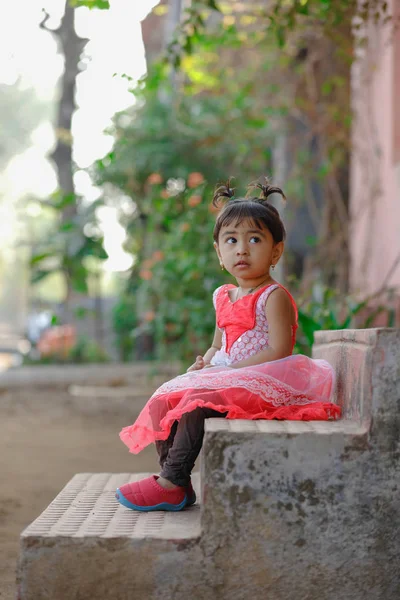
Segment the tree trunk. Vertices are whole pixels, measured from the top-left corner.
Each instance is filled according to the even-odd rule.
[[[73,114],[76,108],[75,98],[76,84],[76,78],[79,73],[79,61],[83,50],[89,40],[78,37],[75,30],[75,9],[66,1],[65,12],[59,28],[55,30],[50,29],[46,27],[47,15],[41,25],[56,36],[60,50],[64,57],[64,71],[61,82],[61,89],[55,128],[57,139],[57,145],[50,157],[55,163],[59,189],[63,196],[75,195],[75,191],[73,179],[72,142],[71,124]],[[67,268],[64,272],[66,289],[66,293],[63,305],[63,320],[71,322],[72,318],[70,306],[74,294],[71,282],[71,274]],[[67,223],[77,215],[77,203],[75,199],[64,207],[61,216],[61,224]],[[68,255],[68,247],[65,251]]]

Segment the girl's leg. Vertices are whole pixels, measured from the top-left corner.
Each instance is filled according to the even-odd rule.
[[[227,412],[221,413],[213,409],[198,407],[192,411],[184,414],[177,425],[176,432],[171,446],[162,467],[161,476],[177,486],[187,487],[190,483],[190,476],[196,460],[200,452],[204,435],[204,421],[206,418],[217,417],[222,418],[226,417]]]
[[[157,440],[155,443],[157,452],[159,456],[159,463],[162,469],[163,467],[168,455],[168,453],[173,444],[177,429],[178,425],[178,421],[175,421],[172,426],[169,437],[165,440]]]

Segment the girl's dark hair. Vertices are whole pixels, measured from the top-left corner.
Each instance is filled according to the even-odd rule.
[[[247,188],[259,188],[261,192],[259,197],[248,197],[250,189],[245,198],[234,198],[235,188],[231,188],[230,178],[225,185],[217,185],[215,190],[212,204],[217,208],[220,208],[224,198],[228,200],[223,207],[217,217],[213,234],[214,239],[217,243],[221,227],[230,225],[233,222],[240,224],[243,220],[248,219],[254,222],[261,229],[263,225],[271,232],[275,244],[284,240],[286,236],[286,232],[278,211],[274,206],[269,203],[268,198],[271,194],[276,193],[280,194],[285,201],[287,199],[280,188],[271,185],[267,177],[264,177],[265,181],[265,185],[256,182],[248,184]]]

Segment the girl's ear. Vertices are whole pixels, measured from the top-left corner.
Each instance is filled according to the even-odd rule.
[[[272,258],[275,264],[276,264],[282,255],[284,250],[284,243],[283,241],[278,243],[274,246],[272,254]]]
[[[219,249],[218,244],[214,241],[213,245],[216,251],[218,257],[221,261],[221,255]]]

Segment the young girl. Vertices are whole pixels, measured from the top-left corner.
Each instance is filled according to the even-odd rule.
[[[221,197],[229,199],[217,217],[214,232],[214,244],[220,263],[237,281],[237,286],[228,283],[214,290],[213,301],[216,312],[216,327],[212,345],[203,356],[197,356],[195,363],[183,374],[162,385],[148,401],[134,424],[121,430],[120,437],[132,453],[138,453],[151,442],[155,442],[161,467],[160,475],[123,485],[115,494],[119,502],[130,509],[142,511],[159,510],[178,511],[196,501],[189,477],[202,445],[205,418],[320,420],[334,419],[340,416],[340,408],[330,402],[334,371],[326,361],[311,359],[303,355],[292,355],[297,327],[297,309],[291,294],[271,277],[270,270],[275,268],[284,250],[285,229],[278,212],[267,200],[272,193],[284,194],[280,188],[270,186],[266,178],[266,184],[249,184],[262,190],[260,197],[234,199],[234,189],[230,189],[230,182],[215,191],[213,203],[216,207]]]

